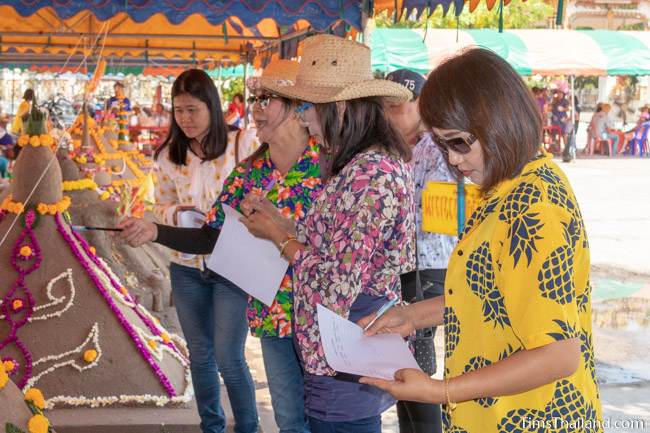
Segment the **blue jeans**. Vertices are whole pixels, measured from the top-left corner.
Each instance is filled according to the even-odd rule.
[[[308,433],[309,430],[305,414],[304,396],[303,373],[298,356],[296,352],[292,338],[262,337],[261,344],[264,364],[266,372],[275,420],[281,433]]]
[[[312,417],[309,417],[309,424],[311,428],[311,433],[381,433],[381,415],[377,415],[370,417],[354,421],[340,422],[322,421]]]
[[[248,330],[246,315],[247,297],[245,293],[228,281],[213,273],[203,272],[197,269],[172,263],[170,269],[172,292],[182,330],[188,345],[192,379],[203,433],[224,433],[226,429],[226,420],[220,400],[221,395],[219,373],[223,378],[234,415],[236,433],[255,433],[258,429],[258,416],[256,406],[254,383],[245,359],[244,348]]]

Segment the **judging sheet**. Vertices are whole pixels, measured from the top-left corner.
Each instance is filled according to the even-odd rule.
[[[321,339],[328,364],[336,371],[357,375],[393,380],[395,371],[405,368],[412,368],[419,369],[417,363],[403,338],[397,334],[380,334],[368,337],[363,335],[363,329],[354,323],[347,320],[319,304],[317,307],[318,321]]]
[[[254,237],[240,220],[243,216],[230,206],[222,204],[225,215],[225,221],[214,249],[207,263],[208,268],[229,280],[254,297],[270,306],[273,301],[288,267],[288,262],[280,256],[277,247],[270,241]]]

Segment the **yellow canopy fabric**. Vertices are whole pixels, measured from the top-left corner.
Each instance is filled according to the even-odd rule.
[[[230,17],[220,25],[211,24],[200,14],[189,15],[181,24],[172,24],[164,14],[156,14],[141,22],[134,21],[127,13],[121,12],[103,21],[98,20],[91,11],[82,11],[69,18],[63,19],[50,7],[42,8],[29,17],[21,16],[12,6],[0,6],[0,27],[2,54],[5,59],[7,54],[18,58],[36,54],[45,62],[67,56],[87,56],[102,53],[104,57],[122,57],[140,58],[145,62],[155,58],[194,60],[241,63],[244,57],[270,43],[279,43],[285,36],[272,18],[263,19],[251,28],[245,26],[238,17]],[[293,26],[292,33],[306,31],[311,25],[305,20],[299,20]]]

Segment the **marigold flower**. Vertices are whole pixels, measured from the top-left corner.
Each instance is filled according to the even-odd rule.
[[[37,414],[30,419],[28,423],[28,429],[30,433],[47,433],[49,429],[50,424],[48,419],[44,415]]]
[[[40,409],[43,409],[45,406],[45,399],[42,393],[39,389],[35,388],[31,388],[25,392],[25,401],[31,402],[35,406]]]
[[[84,352],[83,357],[83,358],[85,362],[90,363],[94,362],[97,358],[98,354],[96,350],[94,349],[89,349]]]

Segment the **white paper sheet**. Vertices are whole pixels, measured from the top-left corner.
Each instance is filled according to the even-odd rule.
[[[273,301],[288,267],[288,262],[281,257],[276,246],[271,241],[255,238],[239,220],[243,216],[231,207],[222,204],[225,215],[225,221],[214,249],[207,263],[207,267],[229,280],[251,295],[270,306]]]
[[[368,337],[363,335],[363,329],[354,323],[341,317],[327,308],[319,304],[317,310],[320,333],[326,359],[331,368],[340,372],[363,376],[381,378],[392,380],[396,371],[405,368],[419,368],[404,339],[399,334],[380,334]]]
[[[177,221],[179,227],[190,228],[200,228],[203,224],[205,220],[205,215],[200,212],[193,210],[189,210],[185,211],[181,211],[177,213]],[[180,256],[184,259],[188,260],[192,259],[197,256],[192,254],[181,253]]]

